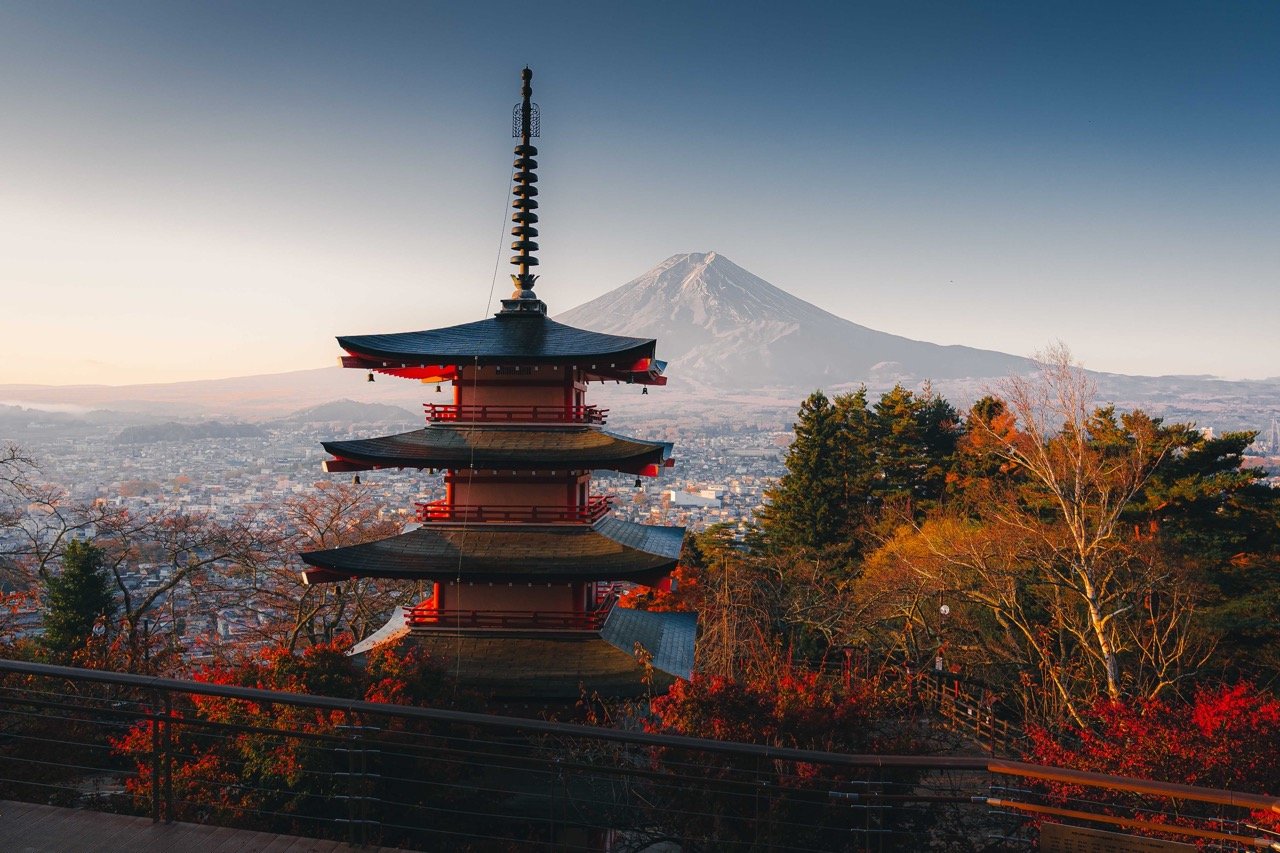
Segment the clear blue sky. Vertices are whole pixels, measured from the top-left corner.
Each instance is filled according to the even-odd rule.
[[[1280,375],[1280,156],[1280,4],[1273,2],[582,3],[42,2],[0,3],[0,382],[130,383],[270,372],[334,363],[333,335],[432,327],[484,317],[510,182],[510,114],[522,65],[530,64],[541,109],[541,294],[558,312],[614,288],[674,253],[715,250],[785,289],[855,322],[915,338],[1025,353],[1062,338],[1091,369],[1136,373],[1211,373],[1236,378]]]

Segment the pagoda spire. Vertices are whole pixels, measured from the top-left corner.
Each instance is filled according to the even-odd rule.
[[[522,72],[521,103],[516,105],[513,111],[513,137],[518,137],[520,141],[515,147],[513,202],[511,234],[515,239],[510,248],[516,253],[509,261],[519,271],[511,276],[514,286],[511,298],[503,301],[503,313],[530,312],[545,314],[546,306],[534,293],[533,288],[538,276],[529,271],[538,264],[538,259],[532,255],[539,247],[534,240],[538,235],[537,224],[537,176],[535,172],[537,149],[531,142],[531,138],[539,136],[540,125],[538,105],[532,102],[532,70],[526,66]]]

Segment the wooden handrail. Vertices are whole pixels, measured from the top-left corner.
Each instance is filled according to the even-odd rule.
[[[408,627],[457,628],[528,628],[586,630],[599,631],[612,609],[613,601],[609,600],[605,606],[593,611],[581,613],[553,611],[485,610],[479,609],[444,609],[428,606],[418,606],[407,610],[405,618]]]
[[[487,504],[483,505],[451,504],[445,499],[417,504],[416,520],[424,523],[441,522],[516,523],[541,524],[572,523],[593,523],[608,513],[615,497],[611,495],[592,495],[584,505],[552,507],[543,506]]]
[[[424,408],[428,422],[540,423],[565,423],[604,424],[609,410],[592,405],[570,406],[538,405],[440,404],[425,403]]]

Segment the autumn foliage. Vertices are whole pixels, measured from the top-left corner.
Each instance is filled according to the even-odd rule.
[[[1243,682],[1234,686],[1200,689],[1190,702],[1143,699],[1127,701],[1098,700],[1087,713],[1086,724],[1052,731],[1042,727],[1030,727],[1027,759],[1036,763],[1128,777],[1171,781],[1212,788],[1280,796],[1280,763],[1276,762],[1280,739],[1280,699]],[[1256,813],[1254,822],[1280,831],[1280,813]],[[1082,789],[1067,785],[1052,785],[1049,792],[1060,799],[1081,795]],[[1114,805],[1126,804],[1125,795],[1111,794]],[[1088,797],[1096,799],[1100,792],[1091,789]]]
[[[741,681],[719,676],[695,675],[692,681],[677,681],[668,693],[651,701],[652,716],[647,729],[696,737],[804,749],[847,752],[892,751],[905,747],[896,736],[880,730],[879,723],[908,713],[905,695],[871,680],[857,680],[847,686],[813,672],[791,671],[774,680],[759,678]]]
[[[348,712],[283,704],[270,704],[213,696],[193,695],[172,713],[183,722],[172,727],[176,742],[170,748],[174,797],[180,815],[216,813],[239,824],[273,827],[285,826],[302,832],[308,819],[326,817],[327,802],[347,770],[344,756],[335,749],[362,720]],[[416,649],[400,652],[387,648],[372,651],[363,667],[345,654],[346,643],[338,641],[311,646],[298,655],[277,647],[254,657],[244,656],[231,665],[215,665],[196,673],[195,680],[213,684],[413,705],[428,705],[439,692],[440,675]],[[116,751],[136,763],[137,774],[128,780],[129,791],[141,805],[152,799],[153,721],[141,721],[111,743]]]

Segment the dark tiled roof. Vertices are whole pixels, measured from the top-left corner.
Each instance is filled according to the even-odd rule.
[[[697,615],[691,612],[653,612],[614,607],[610,612],[601,632],[603,638],[622,651],[633,653],[637,642],[653,655],[652,664],[657,669],[687,680],[691,678],[694,662]]]
[[[525,315],[500,315],[481,321],[439,329],[410,332],[338,337],[339,346],[351,353],[401,363],[444,364],[478,364],[583,362],[592,359],[615,363],[620,369],[640,358],[653,358],[655,349],[655,339],[618,336],[578,329],[552,320],[541,314],[532,313]]]
[[[632,652],[619,649],[596,634],[563,635],[455,633],[442,631],[408,636],[399,642],[421,646],[463,687],[485,694],[491,699],[572,700],[580,696],[580,687],[606,698],[634,698],[644,695],[643,672]],[[658,670],[654,687],[657,692],[663,692],[674,681],[671,676]]]
[[[532,470],[599,468],[634,472],[644,465],[658,463],[670,457],[672,444],[637,440],[590,427],[516,427],[433,425],[416,431],[369,439],[323,442],[324,449],[338,458],[388,467],[447,468],[469,467]]]
[[[652,581],[667,574],[676,564],[683,538],[683,528],[642,525],[607,517],[591,525],[428,524],[398,536],[348,547],[302,553],[302,558],[308,565],[344,576],[420,579],[447,579],[460,576],[472,581],[526,582],[561,582],[592,579]]]

